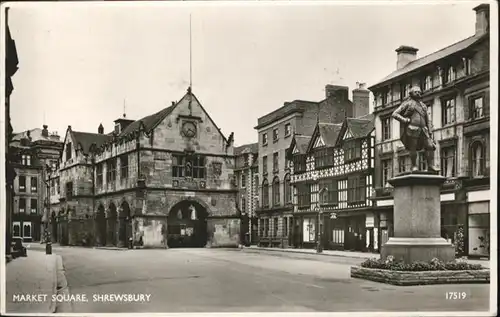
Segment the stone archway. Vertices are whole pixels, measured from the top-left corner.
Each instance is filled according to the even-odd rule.
[[[98,208],[95,219],[96,228],[97,234],[96,234],[98,245],[103,246],[107,245],[106,244],[106,220],[105,209],[103,205],[101,203]]]
[[[169,211],[167,223],[167,242],[169,247],[205,247],[208,241],[207,219],[208,215],[207,209],[197,201],[187,199],[176,203]]]
[[[108,245],[116,246],[117,244],[117,225],[117,209],[114,203],[110,203],[107,216],[107,241],[106,241]]]
[[[118,240],[118,244],[120,247],[127,246],[129,238],[130,238],[132,233],[130,208],[128,203],[129,202],[125,201],[121,204],[119,211],[119,223]]]

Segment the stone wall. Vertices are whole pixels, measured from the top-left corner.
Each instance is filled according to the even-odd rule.
[[[490,269],[478,270],[448,271],[422,271],[408,272],[366,268],[354,266],[355,267],[351,267],[351,277],[364,279],[384,283],[402,286],[436,284],[450,284],[473,283],[490,283]]]

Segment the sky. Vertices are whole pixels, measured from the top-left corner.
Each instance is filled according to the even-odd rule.
[[[351,92],[359,81],[371,86],[396,69],[396,48],[403,44],[419,48],[418,57],[422,57],[474,34],[475,16],[473,9],[479,2],[461,1],[447,4],[339,5],[327,2],[306,4],[253,2],[236,4],[199,2],[149,3],[48,3],[14,4],[9,11],[9,25],[18,50],[19,70],[13,77],[14,91],[11,97],[11,117],[15,133],[45,125],[63,136],[69,124],[76,131],[96,132],[100,122],[108,133],[113,129],[113,121],[122,116],[125,104],[127,118],[139,119],[158,111],[181,99],[189,85],[190,71],[189,19],[192,19],[192,76],[193,92],[226,136],[234,132],[236,146],[257,141],[257,119],[295,99],[318,101],[324,99],[326,83],[348,85]]]

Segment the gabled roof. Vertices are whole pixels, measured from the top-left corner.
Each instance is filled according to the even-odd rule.
[[[348,131],[349,137],[354,139],[368,136],[374,129],[374,114],[370,114],[356,118],[346,118],[344,123],[337,138],[336,143],[340,142],[341,137]]]
[[[92,133],[85,132],[71,131],[74,141],[82,147],[84,154],[88,154],[90,149],[93,144],[97,147],[99,147],[113,138],[111,135],[100,134]]]
[[[164,119],[168,115],[172,112],[176,105],[173,105],[163,109],[158,112],[135,121],[129,124],[119,135],[119,137],[125,136],[132,132],[140,129],[141,125],[143,126],[146,133],[148,133]]]
[[[308,145],[311,139],[311,136],[302,135],[298,134],[294,134],[294,135],[291,142],[286,154],[289,158],[290,157],[294,154],[293,152],[295,148],[296,148],[299,153],[302,154],[306,154]]]
[[[322,139],[324,146],[328,147],[332,147],[335,145],[337,138],[342,126],[342,123],[324,123],[319,122],[321,123],[317,123],[309,143],[308,143],[306,152],[310,152],[312,150],[318,138]]]
[[[409,63],[404,67],[393,72],[381,80],[376,84],[370,87],[369,86],[369,91],[375,89],[398,77],[402,76],[408,73],[416,70],[421,67],[428,65],[453,54],[468,48],[473,45],[489,36],[489,34],[484,35],[475,35],[458,42],[428,55],[415,60]]]
[[[247,144],[237,147],[234,148],[234,154],[235,156],[247,153],[258,153],[258,143],[250,143],[252,144]]]

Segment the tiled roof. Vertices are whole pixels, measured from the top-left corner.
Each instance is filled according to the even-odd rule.
[[[175,106],[176,105],[174,105],[167,107],[156,113],[145,117],[139,120],[137,120],[129,124],[119,135],[119,137],[124,136],[130,133],[139,129],[142,123],[146,132],[150,132],[155,126],[169,114],[171,113]]]
[[[318,127],[320,136],[322,137],[323,141],[325,144],[325,146],[334,146],[336,142],[338,135],[339,134],[342,127],[342,123],[335,124],[331,123],[318,123]]]
[[[415,60],[409,63],[404,67],[393,72],[381,80],[376,84],[368,88],[371,90],[379,87],[391,80],[416,70],[421,67],[425,66],[458,52],[463,50],[471,46],[489,35],[476,35],[471,37],[470,37],[428,55]]]
[[[304,154],[308,151],[307,150],[309,143],[311,139],[311,136],[299,135],[295,135],[294,137],[297,149],[299,150],[299,153]]]
[[[234,148],[234,155],[240,155],[246,153],[258,153],[258,143],[250,143],[252,144],[248,144],[237,147]]]
[[[347,118],[347,126],[351,132],[354,138],[358,138],[367,136],[374,128],[374,116],[373,114],[369,114],[361,117],[355,118]]]
[[[85,154],[89,153],[90,148],[94,143],[96,147],[99,147],[113,138],[109,135],[92,133],[84,132],[72,131],[72,134],[77,144],[80,144]]]

